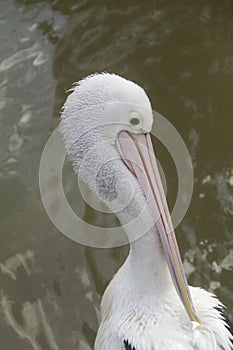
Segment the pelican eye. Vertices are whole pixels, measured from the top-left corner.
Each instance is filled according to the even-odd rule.
[[[129,121],[131,128],[132,128],[136,130],[140,130],[142,127],[142,119],[141,115],[137,112],[136,111],[132,111],[132,113],[131,111],[129,117]]]
[[[140,119],[136,117],[134,117],[130,119],[130,124],[135,126],[139,124],[140,123]]]

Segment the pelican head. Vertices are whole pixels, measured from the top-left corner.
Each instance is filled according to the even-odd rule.
[[[116,75],[104,73],[92,75],[82,80],[74,86],[64,105],[61,117],[60,130],[62,134],[66,150],[75,171],[99,197],[118,217],[130,241],[130,253],[125,263],[105,291],[101,305],[102,319],[95,344],[95,350],[146,349],[217,350],[221,349],[230,350],[232,338],[222,315],[222,304],[211,294],[201,289],[188,286],[182,264],[154,153],[150,135],[153,122],[153,115],[150,102],[144,90],[136,84]],[[191,294],[198,311],[198,316],[192,302]]]

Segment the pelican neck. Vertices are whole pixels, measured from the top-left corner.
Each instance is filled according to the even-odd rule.
[[[172,281],[167,264],[160,239],[158,233],[154,227],[139,239],[135,241],[130,244],[130,250],[129,255],[127,261],[128,268],[131,278],[135,285],[142,290],[148,289],[159,290],[164,293],[167,290],[171,291],[171,286],[175,291]]]

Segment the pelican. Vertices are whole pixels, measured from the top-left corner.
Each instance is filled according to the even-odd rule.
[[[225,315],[223,305],[215,295],[201,288],[189,286],[186,279],[170,216],[158,170],[150,136],[153,120],[151,104],[143,88],[133,82],[114,74],[102,73],[88,76],[75,84],[62,109],[60,127],[66,150],[75,171],[98,197],[115,213],[123,226],[130,243],[130,249],[128,257],[108,286],[103,296],[101,304],[101,319],[94,347],[96,350],[233,350],[233,330],[229,320]],[[122,188],[124,181],[126,186]]]

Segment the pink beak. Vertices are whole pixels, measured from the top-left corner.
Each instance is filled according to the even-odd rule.
[[[134,134],[123,131],[118,134],[118,141],[122,158],[125,163],[136,178],[142,189],[151,209],[161,240],[168,265],[174,285],[179,296],[191,321],[200,323],[192,302],[190,293],[182,263],[173,226],[166,199],[160,177],[152,144],[150,134]]]

